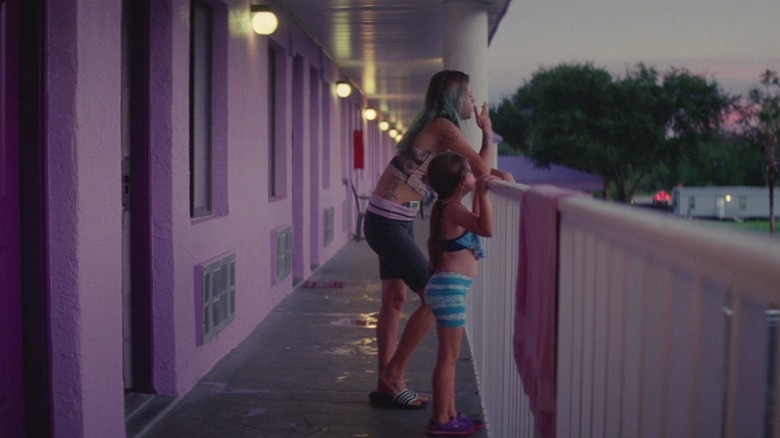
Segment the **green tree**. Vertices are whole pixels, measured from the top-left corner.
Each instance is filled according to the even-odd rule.
[[[490,112],[491,119],[494,131],[500,134],[503,138],[505,144],[514,151],[522,153],[527,153],[528,119],[528,112],[525,106],[529,100],[523,95],[528,89],[524,87],[519,89],[510,99],[504,98],[497,107],[491,107]]]
[[[680,182],[693,186],[735,186],[739,185],[760,186],[765,183],[761,165],[762,160],[760,151],[756,148],[749,146],[742,137],[729,132],[724,132],[698,147],[698,156],[696,162],[684,159],[680,162],[678,169],[679,175],[667,179],[662,187],[671,187]]]
[[[697,169],[706,169],[713,164],[717,167],[718,161],[710,162],[710,154],[713,150],[713,144],[721,134],[720,129],[724,111],[734,105],[735,98],[721,93],[716,82],[711,82],[700,76],[694,75],[686,70],[674,68],[663,77],[663,91],[666,98],[670,100],[671,107],[667,127],[668,136],[664,150],[665,154],[662,161],[670,166],[672,180],[684,181],[682,170],[686,167]]]
[[[494,124],[495,129],[504,136],[504,140],[526,153],[539,165],[560,164],[600,175],[607,184],[614,185],[617,200],[627,202],[646,177],[664,167],[669,175],[679,174],[679,163],[682,158],[697,160],[701,146],[719,127],[721,113],[731,100],[720,92],[717,84],[683,70],[674,69],[662,78],[656,70],[641,64],[621,78],[613,79],[609,73],[590,64],[563,64],[551,69],[541,69],[509,99],[504,99],[494,112],[500,124]],[[523,128],[512,131],[502,129],[511,127],[512,121]]]
[[[618,200],[628,201],[645,178],[664,161],[665,153],[664,146],[666,134],[665,126],[672,102],[664,94],[662,89],[658,83],[659,79],[657,71],[640,64],[636,71],[628,72],[624,78],[613,82],[613,101],[610,109],[608,122],[611,127],[609,149],[614,150],[608,162],[610,166],[605,174],[615,185]]]
[[[769,193],[770,233],[774,236],[775,228],[774,203],[774,188],[778,173],[777,141],[780,136],[780,80],[776,71],[767,69],[761,76],[761,86],[752,88],[749,92],[747,99],[741,109],[742,116],[741,121],[743,133],[748,142],[759,147],[764,156],[767,182]]]

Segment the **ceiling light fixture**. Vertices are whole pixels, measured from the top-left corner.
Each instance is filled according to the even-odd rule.
[[[351,93],[352,89],[351,85],[347,82],[345,81],[337,81],[336,84],[336,93],[338,97],[344,98],[348,97]]]
[[[364,114],[365,119],[371,121],[376,119],[378,114],[377,115],[377,111],[373,108],[369,107],[365,109],[363,114]]]
[[[278,20],[276,16],[269,6],[265,5],[250,5],[251,19],[251,25],[254,32],[260,35],[270,35],[278,28]]]

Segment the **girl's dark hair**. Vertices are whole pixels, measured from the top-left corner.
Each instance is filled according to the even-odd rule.
[[[433,274],[440,264],[442,255],[441,243],[444,239],[442,230],[443,220],[443,212],[447,199],[453,195],[461,182],[467,177],[470,171],[466,158],[456,153],[447,151],[437,156],[430,162],[427,173],[430,186],[436,193],[438,197],[432,208],[430,219],[430,230],[427,244],[429,256],[429,273]]]

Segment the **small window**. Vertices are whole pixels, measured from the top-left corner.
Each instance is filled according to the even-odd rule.
[[[328,98],[329,94],[330,84],[323,82],[322,85],[322,107],[323,129],[322,137],[323,145],[322,149],[323,153],[322,161],[323,167],[323,178],[322,185],[324,189],[329,189],[331,185],[331,129],[331,100]]]
[[[320,74],[319,70],[310,67],[309,72],[309,107],[310,109],[308,117],[309,121],[309,143],[311,154],[311,168],[310,175],[312,186],[318,190],[323,188],[321,181],[321,175],[324,158],[322,155],[323,151],[322,143],[321,116],[322,105],[321,102],[321,82],[319,78]]]
[[[228,215],[227,116],[227,45],[228,39],[227,16],[227,5],[222,2],[214,0],[193,0],[191,4],[190,53],[190,79],[189,83],[190,111],[189,129],[190,137],[189,159],[190,175],[190,216],[194,219]]]
[[[743,211],[747,210],[747,197],[745,196],[740,196],[739,199],[739,208],[742,212]]]
[[[276,163],[277,155],[275,120],[276,94],[276,54],[273,48],[269,46],[268,55],[268,103],[269,107],[268,116],[268,148],[269,154],[268,158],[269,168],[269,179],[268,183],[269,197],[272,199],[278,197],[277,172],[277,167]]]
[[[200,329],[198,333],[198,344],[202,344],[208,341],[221,331],[235,319],[236,308],[235,304],[236,282],[236,255],[232,253],[225,256],[196,266],[196,278],[200,281],[196,281],[196,297],[202,304],[202,312],[200,316]]]
[[[279,283],[290,275],[292,271],[292,261],[293,239],[292,227],[288,226],[272,231],[272,237],[273,247],[272,252],[273,268],[275,284]]]
[[[267,113],[268,133],[268,198],[272,200],[284,198],[286,194],[286,153],[284,131],[285,133],[284,116],[286,109],[285,92],[285,60],[286,56],[284,50],[269,41],[268,56],[268,109]]]
[[[213,12],[210,6],[201,1],[192,2],[191,16],[192,20],[191,31],[190,72],[190,213],[193,218],[208,216],[212,211],[212,95],[211,91],[213,56],[212,46],[213,20]]]
[[[342,223],[341,230],[344,231],[348,230],[350,226],[351,210],[351,203],[349,197],[347,200],[343,201],[342,206]]]
[[[325,235],[324,238],[324,245],[326,246],[331,243],[334,239],[334,231],[335,213],[335,209],[332,207],[325,209],[324,224]]]

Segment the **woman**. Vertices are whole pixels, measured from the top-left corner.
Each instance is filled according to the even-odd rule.
[[[422,294],[428,278],[428,258],[415,242],[413,234],[413,222],[422,199],[428,189],[427,171],[430,161],[442,152],[452,151],[465,157],[476,177],[491,173],[490,163],[492,159],[492,126],[486,102],[478,113],[467,74],[458,71],[446,70],[433,75],[426,93],[424,107],[411,124],[409,129],[398,145],[398,152],[384,170],[371,196],[364,221],[364,232],[368,244],[379,256],[382,293],[377,328],[378,364],[379,368],[377,390],[369,395],[373,404],[383,406],[406,409],[417,409],[425,406],[427,399],[408,389],[405,382],[405,370],[414,351],[434,324],[433,315],[422,299]],[[421,305],[410,317],[399,343],[398,338],[401,311],[406,297],[407,286],[421,297]],[[475,114],[477,126],[482,130],[482,143],[478,154],[469,144],[460,129],[460,121],[471,118]],[[493,173],[512,182],[511,174],[493,170]]]

